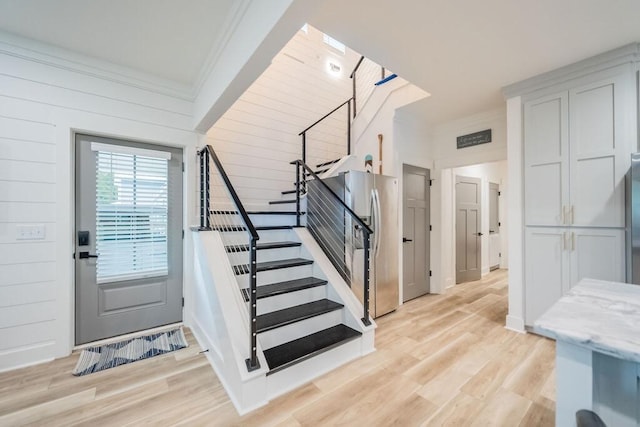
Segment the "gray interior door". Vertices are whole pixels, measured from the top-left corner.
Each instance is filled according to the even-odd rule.
[[[75,291],[76,295],[75,342],[79,344],[182,321],[182,149],[82,135],[77,135],[75,147],[76,180],[75,185]]]
[[[480,179],[467,177],[457,176],[455,192],[456,194],[456,284],[481,279],[481,217],[480,213],[481,203]]]
[[[489,262],[490,270],[498,269],[500,266],[501,249],[500,242],[500,231],[499,208],[499,184],[490,182],[489,185]]]
[[[407,165],[403,165],[403,298],[404,302],[430,292],[430,234],[429,230],[430,216],[430,170]]]

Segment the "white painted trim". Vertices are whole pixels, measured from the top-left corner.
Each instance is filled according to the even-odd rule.
[[[640,43],[633,43],[560,68],[510,85],[503,88],[503,94],[506,99],[529,93],[538,90],[539,88],[553,86],[564,82],[571,79],[579,78],[592,73],[621,65],[627,63],[638,62],[640,59]]]
[[[195,96],[191,88],[180,83],[143,73],[108,62],[99,60],[51,45],[22,37],[0,30],[0,53],[57,68],[93,77],[152,92],[169,96],[186,101],[193,101]]]
[[[514,331],[520,333],[527,333],[523,319],[509,315],[507,315],[505,328],[509,330]]]
[[[509,190],[507,196],[507,212],[509,275],[508,293],[509,309],[507,319],[507,325],[514,330],[524,330],[525,293],[524,283],[524,226],[523,193],[524,189],[523,166],[523,121],[522,100],[519,96],[507,100],[507,170]]]
[[[220,26],[222,29],[214,43],[212,48],[208,54],[203,66],[200,71],[191,89],[193,100],[197,96],[208,77],[217,65],[222,54],[227,47],[232,36],[236,31],[240,23],[244,17],[250,5],[252,0],[235,0],[232,12],[229,13],[224,23]]]
[[[100,151],[114,153],[135,155],[139,156],[169,160],[171,159],[171,152],[157,150],[145,149],[121,145],[100,143],[96,142],[91,142],[91,151]]]
[[[75,321],[75,279],[73,258],[75,218],[74,196],[75,168],[74,153],[75,135],[78,133],[151,143],[162,145],[182,147],[184,151],[184,159],[189,169],[195,169],[195,155],[190,156],[194,151],[198,136],[192,132],[170,129],[157,125],[142,123],[133,123],[128,120],[88,113],[57,108],[52,113],[52,123],[55,123],[55,138],[57,154],[56,201],[57,231],[56,250],[57,256],[68,262],[57,260],[58,275],[56,285],[57,313],[56,317],[54,357],[67,357],[74,349]],[[190,209],[189,194],[195,194],[195,182],[183,178],[183,229],[186,229],[195,208]],[[189,286],[192,275],[188,261],[186,248],[190,242],[186,237],[183,243],[183,295],[187,293],[184,289]]]

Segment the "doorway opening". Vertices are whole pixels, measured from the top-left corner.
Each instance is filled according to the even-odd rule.
[[[452,266],[456,284],[478,280],[494,270],[507,268],[507,240],[506,217],[507,161],[499,161],[449,169],[452,179],[452,193],[451,198],[453,218],[451,230],[443,230],[443,233],[450,232],[451,241],[455,243],[452,251],[455,261]],[[449,238],[445,233],[442,238]]]

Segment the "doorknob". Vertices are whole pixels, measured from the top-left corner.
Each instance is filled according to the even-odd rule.
[[[408,239],[404,237],[403,238],[402,240],[404,244],[406,242],[410,242],[414,241],[412,239]]]
[[[484,234],[480,232],[479,233],[478,231],[477,236],[481,236]]]
[[[98,258],[98,255],[94,255],[89,253],[90,252],[79,252],[79,259],[97,258]]]

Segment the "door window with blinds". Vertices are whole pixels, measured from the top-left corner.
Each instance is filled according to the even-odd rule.
[[[168,164],[172,154],[167,152],[112,145],[93,142],[90,149],[95,152],[96,170],[96,219],[97,283],[104,283],[168,275],[168,189],[169,185]]]

